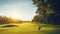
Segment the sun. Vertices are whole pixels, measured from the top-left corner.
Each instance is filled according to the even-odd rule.
[[[20,19],[19,16],[19,14],[12,14],[11,17],[15,19]]]

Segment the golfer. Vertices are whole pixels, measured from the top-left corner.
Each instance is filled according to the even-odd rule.
[[[41,28],[41,26],[38,26],[38,30],[42,29]]]

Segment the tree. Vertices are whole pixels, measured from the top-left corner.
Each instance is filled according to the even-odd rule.
[[[18,19],[14,19],[10,17],[2,16],[0,16],[0,24],[4,24],[15,23],[22,23],[23,21]]]
[[[33,4],[37,5],[35,6],[39,8],[37,9],[36,14],[37,14],[32,21],[36,20],[36,22],[44,23],[55,24],[60,24],[60,10],[59,6],[60,8],[59,2],[60,4],[60,0],[32,0],[33,2]],[[38,21],[37,19],[38,17]],[[36,19],[36,17],[37,17],[37,18]]]

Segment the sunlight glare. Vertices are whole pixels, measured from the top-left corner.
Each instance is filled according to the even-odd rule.
[[[20,19],[19,16],[19,14],[15,14],[15,12],[11,17],[15,19]]]

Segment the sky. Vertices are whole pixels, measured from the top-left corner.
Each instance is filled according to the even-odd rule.
[[[34,6],[32,1],[30,0],[0,0],[0,15],[10,17],[22,20],[27,21],[31,21],[36,14],[35,11],[36,13],[36,7]]]

